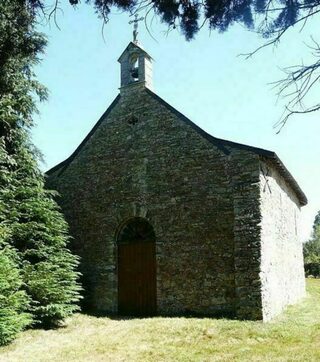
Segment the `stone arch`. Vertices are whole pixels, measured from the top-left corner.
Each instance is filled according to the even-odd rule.
[[[116,236],[117,243],[124,243],[135,240],[139,240],[147,242],[155,242],[155,234],[154,230],[152,226],[148,220],[144,218],[139,216],[135,216],[128,219],[124,221],[119,225]]]

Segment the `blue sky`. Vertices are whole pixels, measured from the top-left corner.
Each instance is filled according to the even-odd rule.
[[[320,208],[320,120],[320,113],[293,118],[278,136],[273,126],[280,119],[285,101],[277,99],[276,91],[271,83],[284,77],[281,68],[310,61],[311,55],[304,42],[310,42],[310,35],[316,34],[316,19],[310,22],[300,33],[298,28],[291,30],[276,48],[266,48],[248,60],[238,55],[253,50],[264,42],[262,38],[238,25],[233,26],[228,32],[222,34],[203,28],[193,42],[186,42],[178,32],[166,32],[166,26],[155,19],[152,24],[150,15],[149,24],[153,39],[141,23],[139,29],[139,41],[155,60],[153,77],[155,92],[205,130],[214,136],[275,151],[296,179],[308,197],[309,203],[302,211],[302,236],[304,240],[309,236],[315,214]],[[33,131],[33,140],[42,152],[46,163],[41,167],[46,170],[68,157],[80,143],[118,93],[120,83],[118,58],[132,37],[132,26],[128,25],[129,14],[113,12],[102,34],[102,23],[89,5],[81,4],[76,11],[66,3],[61,13],[56,14],[60,31],[53,23],[39,27],[47,35],[49,42],[43,61],[36,69],[39,80],[49,88],[50,94],[48,102],[39,105],[40,115],[37,119],[37,126]],[[315,90],[309,97],[309,103],[317,99]]]

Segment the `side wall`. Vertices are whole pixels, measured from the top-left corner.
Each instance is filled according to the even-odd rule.
[[[261,228],[261,270],[260,274],[262,286],[262,296],[263,318],[266,322],[282,311],[286,305],[294,303],[305,295],[305,285],[303,261],[302,248],[302,243],[299,234],[299,224],[300,210],[299,203],[293,191],[269,162],[261,160],[260,175],[261,211],[262,215]]]

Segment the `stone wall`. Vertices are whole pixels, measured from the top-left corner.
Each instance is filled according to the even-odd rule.
[[[73,248],[82,258],[82,268],[89,307],[108,312],[117,312],[117,260],[116,231],[123,221],[135,216],[145,217],[153,227],[156,235],[157,279],[157,306],[159,314],[180,314],[185,313],[234,315],[236,311],[234,260],[234,210],[230,156],[201,136],[169,109],[147,93],[141,85],[134,84],[121,90],[121,98],[93,135],[64,171],[58,170],[50,176],[49,186],[57,189],[61,195],[60,203],[65,214],[73,237]]]
[[[305,285],[302,250],[302,244],[299,232],[299,226],[300,210],[299,203],[293,191],[269,162],[265,160],[261,161],[260,182],[261,204],[262,221],[261,224],[261,270],[260,274],[262,286],[263,319],[267,321],[281,312],[286,305],[294,303],[305,295]]]
[[[234,245],[235,281],[236,303],[236,314],[239,319],[262,319],[261,281],[259,277],[261,258],[260,231],[261,213],[259,199],[260,195],[259,170],[259,157],[254,153],[241,150],[233,149],[231,161],[232,179],[234,207]]]
[[[260,162],[260,156],[256,149],[217,139],[207,134],[147,89],[140,81],[121,88],[121,95],[81,147],[67,162],[50,174],[48,186],[58,190],[61,195],[59,202],[70,226],[73,250],[81,256],[81,268],[88,306],[97,310],[112,313],[117,313],[117,230],[127,220],[134,217],[143,217],[152,225],[156,238],[157,285],[157,310],[159,314],[182,314],[225,315],[248,319],[269,319],[287,304],[293,302],[304,294],[301,249],[295,226],[299,215],[298,201],[270,164]],[[268,177],[260,172],[260,163],[262,168],[270,167]]]

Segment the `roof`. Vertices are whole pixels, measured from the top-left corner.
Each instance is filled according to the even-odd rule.
[[[118,62],[121,62],[121,59],[125,53],[128,49],[130,47],[134,47],[138,49],[144,53],[148,58],[153,60],[153,59],[142,47],[139,43],[135,43],[131,41],[122,53],[118,59]]]
[[[230,154],[229,147],[246,150],[266,158],[270,160],[283,178],[285,179],[295,192],[301,205],[302,206],[306,205],[308,201],[306,196],[294,178],[284,165],[275,152],[226,140],[217,138],[206,132],[156,94],[147,88],[144,90],[152,97],[176,115],[181,120],[188,125],[204,138],[213,144],[225,154]],[[89,139],[95,132],[104,119],[105,119],[121,98],[120,93],[114,100],[89,133],[73,153],[65,160],[52,168],[46,172],[47,176],[60,169],[58,176],[61,175],[76,156]]]

